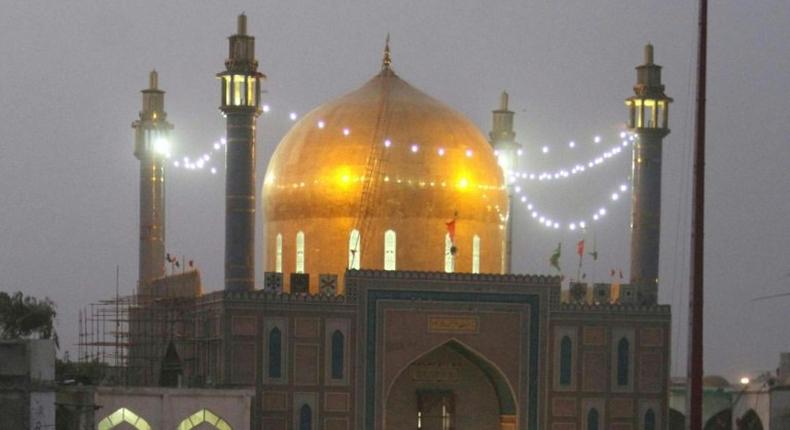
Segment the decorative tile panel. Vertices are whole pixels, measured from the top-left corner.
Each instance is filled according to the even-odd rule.
[[[583,341],[584,345],[589,346],[604,346],[606,337],[604,327],[594,326],[583,327]]]
[[[577,402],[575,398],[569,397],[557,397],[552,400],[552,412],[553,416],[560,417],[573,417],[577,416]]]
[[[294,321],[294,334],[296,338],[315,338],[319,336],[319,319],[315,318],[296,318]]]

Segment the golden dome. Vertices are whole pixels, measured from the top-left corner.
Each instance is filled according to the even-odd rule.
[[[281,271],[286,274],[303,270],[311,276],[311,292],[318,291],[318,275],[324,273],[342,274],[347,268],[392,269],[393,261],[397,270],[445,271],[447,223],[455,217],[455,257],[450,259],[456,272],[501,273],[503,265],[504,224],[507,216],[507,198],[502,173],[492,149],[476,126],[461,114],[404,82],[385,64],[381,72],[360,88],[314,109],[297,122],[282,140],[270,160],[263,184],[263,208],[266,220],[266,271]],[[395,231],[395,244],[390,243],[385,267],[385,231]],[[361,232],[361,241],[351,241],[352,232],[356,229]],[[302,232],[301,251],[297,247],[298,232]]]

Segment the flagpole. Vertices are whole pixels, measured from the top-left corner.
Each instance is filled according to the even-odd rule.
[[[705,165],[706,70],[707,62],[707,22],[708,4],[707,0],[699,0],[699,18],[696,113],[695,117],[694,170],[692,226],[691,281],[689,308],[689,335],[687,400],[688,418],[688,429],[693,430],[702,430],[703,378],[703,322],[704,278],[703,274],[704,244]]]
[[[580,282],[581,280],[581,273],[583,261],[584,249],[584,244],[585,240],[584,238],[580,241],[582,242],[577,243],[577,253],[579,256],[579,262],[577,270],[577,275],[576,282]]]
[[[597,242],[597,236],[595,231],[593,231],[593,255],[594,253],[593,262],[594,260],[593,267],[593,282],[597,282],[597,268],[598,262],[597,264],[598,259]]]

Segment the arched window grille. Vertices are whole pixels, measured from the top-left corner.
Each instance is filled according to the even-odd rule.
[[[109,430],[120,425],[124,422],[128,423],[137,430],[151,430],[151,427],[147,421],[129,409],[121,407],[100,421],[97,425],[97,430]]]
[[[652,409],[648,409],[645,414],[644,419],[644,430],[656,430],[656,417],[655,413]]]
[[[588,411],[587,418],[587,430],[599,430],[599,413],[596,408],[593,408]]]
[[[304,273],[305,269],[305,237],[304,232],[300,231],[296,233],[296,273]]]
[[[454,273],[455,260],[452,251],[453,243],[448,232],[445,236],[445,272],[450,273]]]
[[[617,348],[617,385],[621,386],[625,386],[629,384],[629,351],[630,347],[629,342],[626,338],[622,338],[618,343]]]
[[[572,381],[572,342],[569,336],[564,336],[560,342],[560,367],[559,384],[565,386],[570,385]]]
[[[312,411],[309,405],[305,404],[300,408],[299,419],[299,430],[312,430]]]
[[[480,273],[480,238],[478,235],[474,235],[473,239],[472,250],[472,273]]]
[[[283,269],[282,270],[283,258],[283,241],[282,234],[278,233],[276,237],[276,252],[275,271],[278,273],[282,273]]]
[[[349,237],[348,256],[348,268],[353,269],[360,270],[361,254],[361,239],[359,231],[354,228],[350,233]]]
[[[396,249],[397,243],[396,234],[394,230],[386,230],[384,237],[384,270],[396,270]]]
[[[282,337],[280,329],[277,327],[273,327],[269,333],[268,342],[268,376],[271,378],[282,378],[282,365],[281,361],[282,353]]]
[[[202,428],[206,428],[206,426],[202,426],[203,423],[208,423],[213,428],[220,430],[232,430],[232,427],[223,419],[209,410],[205,409],[201,409],[182,421],[177,428],[177,430],[191,430],[198,427]]]
[[[331,375],[332,379],[343,379],[344,375],[344,360],[345,350],[344,335],[338,329],[332,334],[331,345]]]

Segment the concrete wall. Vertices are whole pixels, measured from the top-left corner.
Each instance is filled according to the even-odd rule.
[[[0,428],[29,429],[55,428],[55,404],[54,381],[55,347],[53,340],[16,340],[0,342],[0,418]]]
[[[202,409],[207,409],[228,423],[233,430],[250,430],[251,410],[251,401],[255,391],[242,389],[227,390],[213,389],[180,389],[125,387],[96,387],[94,401],[98,408],[95,414],[95,425],[120,408],[127,408],[148,422],[152,429],[175,429],[181,421]]]
[[[770,430],[783,430],[790,429],[790,387],[785,386],[771,391],[770,420]]]

